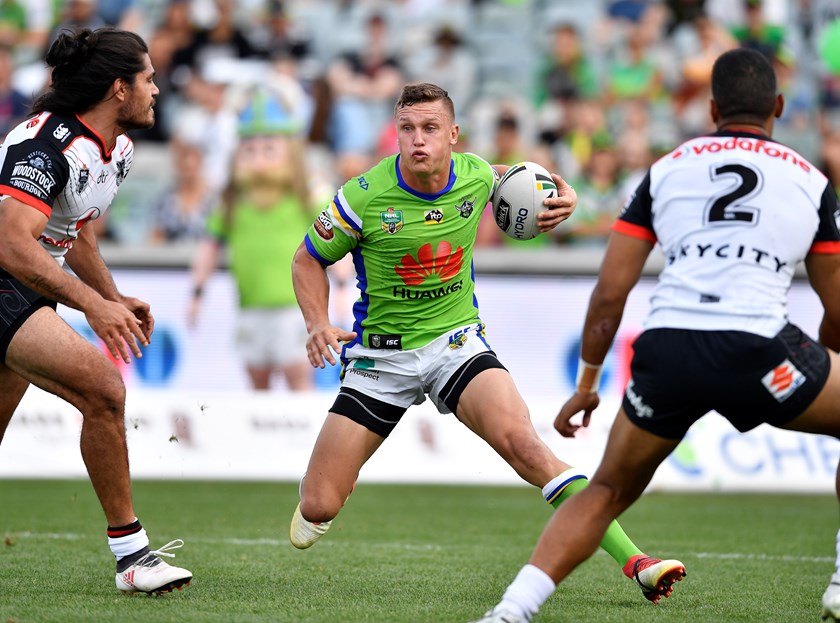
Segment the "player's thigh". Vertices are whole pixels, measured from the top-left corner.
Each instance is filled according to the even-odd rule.
[[[628,418],[623,408],[620,408],[609,434],[608,440],[601,463],[591,479],[591,483],[608,487],[613,493],[614,503],[623,509],[640,496],[650,481],[658,467],[676,447],[681,439],[670,439],[656,435],[637,426]]]
[[[494,436],[520,430],[533,431],[528,409],[509,372],[501,367],[482,370],[470,380],[461,394],[457,406],[457,417],[469,428],[484,439]]]
[[[557,458],[535,431],[527,406],[518,391],[508,371],[502,368],[489,368],[478,373],[468,384],[459,398],[457,409],[458,418],[469,428],[483,439],[528,482],[540,487],[571,466]]]
[[[317,438],[309,463],[303,485],[304,494],[310,488],[316,491],[333,491],[343,500],[350,492],[361,468],[380,446],[385,438],[373,432],[366,427],[345,416],[330,412],[327,417]]]
[[[2,441],[6,429],[14,413],[29,385],[29,382],[6,366],[0,363],[0,441]]]
[[[49,307],[42,307],[25,321],[12,338],[6,354],[6,366],[33,384],[78,406],[93,396],[100,396],[112,401],[121,401],[124,397],[124,387],[118,370],[103,354],[75,331]]]
[[[816,397],[803,413],[780,427],[785,429],[820,434],[829,435],[840,438],[840,358],[837,354],[829,350],[829,363],[830,367],[827,379],[823,387]]]

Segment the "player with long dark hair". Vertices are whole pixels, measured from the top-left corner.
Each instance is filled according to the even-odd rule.
[[[104,215],[131,166],[134,145],[125,132],[153,126],[155,118],[153,107],[158,90],[146,43],[134,33],[109,28],[62,33],[48,51],[46,62],[52,69],[50,86],[34,103],[33,114],[10,132],[0,149],[0,440],[30,383],[64,399],[82,412],[81,454],[108,523],[108,544],[116,559],[116,587],[125,592],[162,593],[190,583],[191,571],[168,565],[160,558],[184,543],[178,539],[157,550],[149,550],[149,539],[133,510],[124,420],[125,386],[116,365],[56,315],[57,303],[82,311],[93,331],[103,340],[113,357],[127,362],[142,355],[140,347],[148,345],[155,324],[148,303],[120,294],[100,254],[91,221]],[[76,273],[74,277],[62,268],[65,263]]]

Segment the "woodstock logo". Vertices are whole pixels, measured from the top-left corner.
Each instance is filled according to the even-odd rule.
[[[400,265],[395,266],[395,270],[407,286],[416,286],[422,284],[431,274],[437,274],[442,282],[448,281],[455,277],[461,269],[463,261],[463,249],[459,246],[453,253],[450,242],[443,241],[438,244],[436,252],[432,250],[432,245],[428,243],[419,248],[416,259],[410,254],[403,255]]]

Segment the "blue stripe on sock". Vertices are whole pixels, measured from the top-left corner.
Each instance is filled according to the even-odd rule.
[[[578,474],[570,477],[564,481],[553,490],[545,498],[548,503],[551,503],[556,500],[565,488],[572,482],[576,480],[583,479],[587,479],[586,475]]]

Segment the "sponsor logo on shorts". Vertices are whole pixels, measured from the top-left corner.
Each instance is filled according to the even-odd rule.
[[[320,238],[328,242],[334,238],[334,232],[331,219],[328,213],[324,209],[318,216],[314,223],[314,229]]]
[[[629,401],[633,406],[636,412],[637,417],[644,418],[651,418],[654,414],[653,408],[646,404],[641,396],[635,392],[633,379],[631,378],[627,384],[626,395]]]
[[[801,386],[806,380],[804,375],[786,358],[782,363],[777,366],[762,377],[762,383],[774,398],[779,402],[783,402]]]
[[[448,343],[449,348],[454,350],[463,347],[466,343],[468,338],[467,333],[470,329],[468,328],[465,330],[460,330],[449,336]]]
[[[379,381],[379,372],[375,370],[370,370],[360,369],[353,367],[346,370],[346,372],[350,374],[354,374],[373,381]]]
[[[439,224],[443,221],[444,217],[443,212],[438,209],[433,209],[425,212],[424,220],[424,224],[429,225]]]

